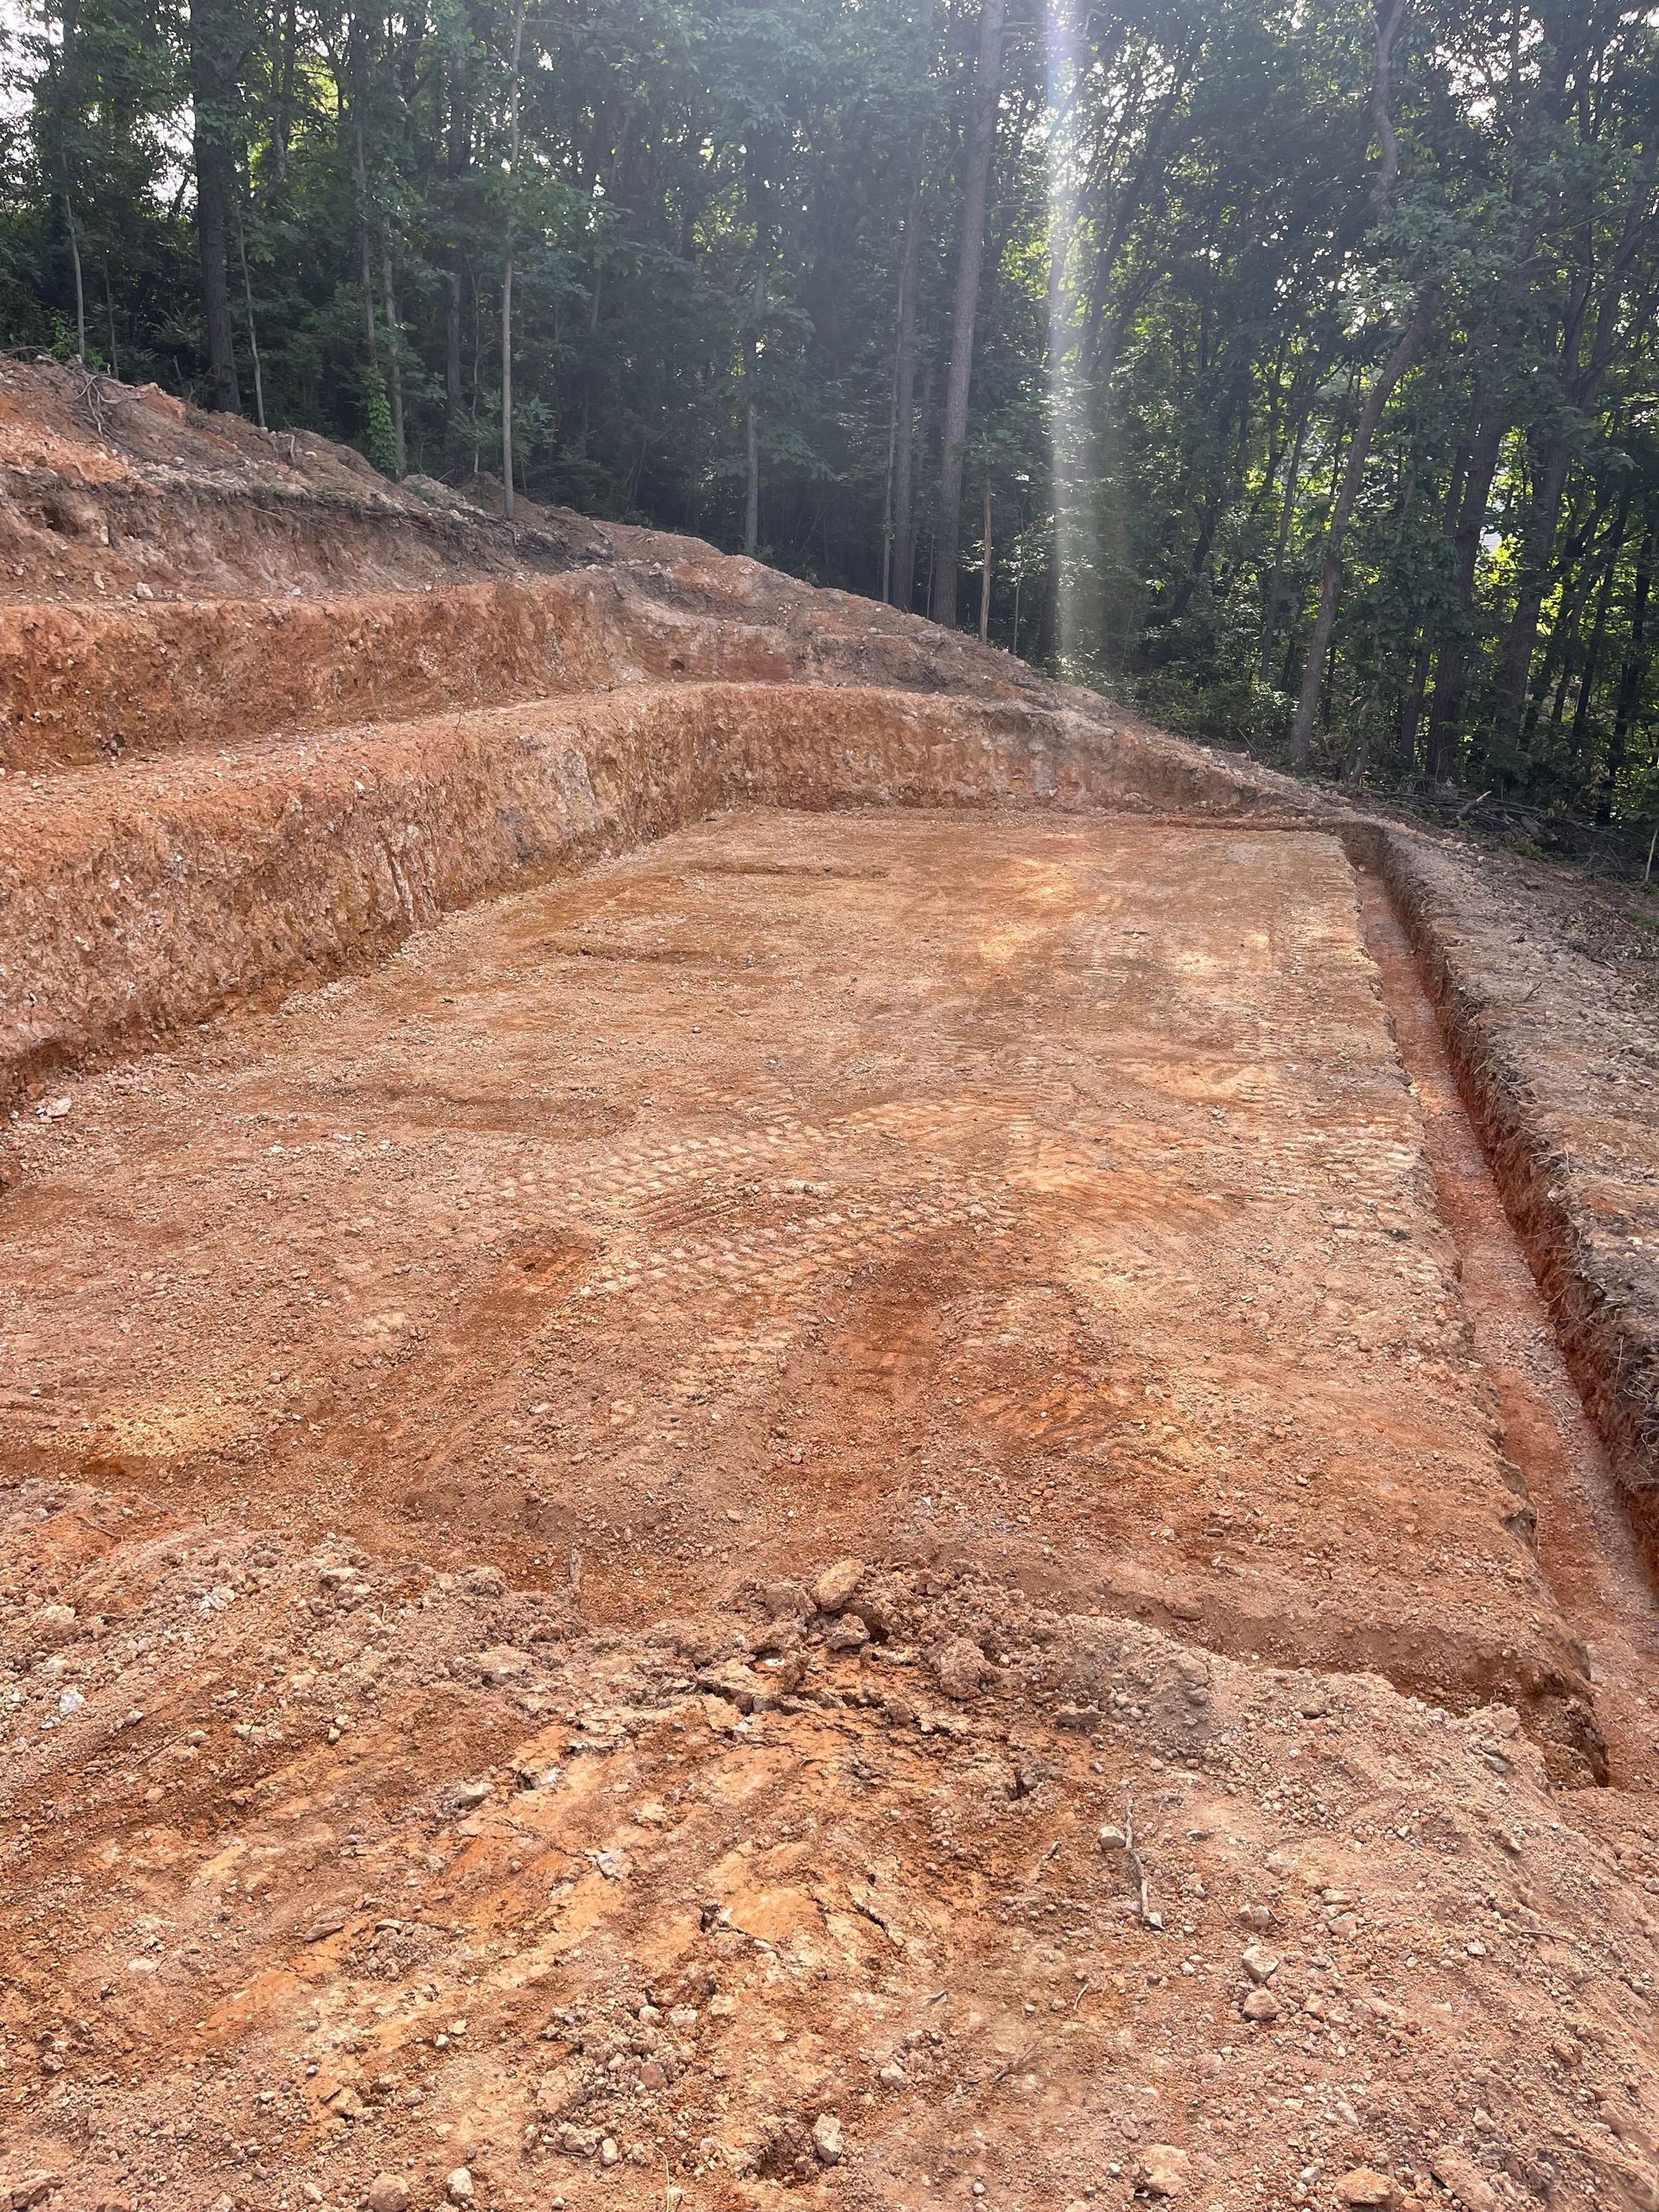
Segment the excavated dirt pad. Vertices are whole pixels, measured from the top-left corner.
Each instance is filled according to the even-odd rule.
[[[492,1558],[517,1580],[562,1584],[578,1549],[589,1602],[609,1619],[639,1624],[735,1567],[776,1572],[800,1551],[998,1558],[1035,1591],[1139,1613],[1211,1646],[1382,1673],[1459,1707],[1510,1698],[1570,1780],[1600,1766],[1579,1666],[1529,1548],[1529,1509],[1498,1452],[1406,1088],[1358,933],[1352,874],[1335,842],[1312,836],[871,814],[721,818],[592,876],[448,923],[372,977],[85,1089],[80,1108],[32,1135],[0,1255],[14,1471],[121,1480],[159,1499],[242,1506],[286,1528],[350,1527],[365,1542]]]
[[[1034,1587],[1141,1612],[1224,1648],[1377,1670],[1454,1703],[1513,1698],[1568,1771],[1598,1751],[1574,1659],[1526,1543],[1526,1503],[1507,1484],[1425,1173],[1419,1127],[1359,939],[1348,861],[1325,837],[873,816],[728,817],[588,878],[448,924],[382,972],[183,1059],[115,1077],[36,1152],[0,1225],[9,1377],[29,1394],[8,1426],[13,1470],[118,1476],[156,1497],[237,1497],[286,1524],[348,1524],[372,1541],[461,1541],[518,1575],[560,1580],[580,1548],[591,1601],[618,1619],[645,1620],[727,1555],[758,1569],[806,1548],[996,1548]]]
[[[0,1228],[10,1484],[0,1496],[5,1881],[0,1891],[0,2203],[258,2208],[592,2205],[1122,2206],[1160,2186],[1213,2209],[1390,2202],[1651,2207],[1656,2066],[1649,1798],[1579,1788],[1599,1745],[1497,1447],[1427,1169],[1339,847],[1323,836],[1125,822],[868,813],[721,817],[595,874],[451,919],[383,969],[66,1092],[68,1112],[24,1129]]]

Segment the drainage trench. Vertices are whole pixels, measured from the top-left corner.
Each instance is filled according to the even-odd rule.
[[[1609,1460],[1569,1375],[1544,1301],[1505,1211],[1491,1166],[1463,1103],[1435,1014],[1408,941],[1380,877],[1369,868],[1356,867],[1364,943],[1376,965],[1402,1060],[1421,1108],[1440,1209],[1458,1255],[1476,1353],[1492,1381],[1505,1451],[1522,1475],[1537,1513],[1540,1564],[1567,1624],[1588,1651],[1598,1716],[1607,1739],[1611,1786],[1628,1789],[1659,1785],[1659,1605],[1623,1508]]]

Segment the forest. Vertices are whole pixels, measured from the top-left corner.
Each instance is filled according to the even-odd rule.
[[[501,494],[693,531],[812,579],[914,609],[1128,699],[1170,727],[1294,766],[1448,805],[1504,801],[1642,859],[1659,820],[1655,576],[1659,563],[1659,33],[1653,8],[1587,0],[46,0],[10,15],[0,259],[0,345],[162,385],[207,407],[348,439],[390,474],[494,479]]]

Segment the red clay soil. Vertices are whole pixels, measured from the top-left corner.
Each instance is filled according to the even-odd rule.
[[[437,487],[385,486],[353,457],[15,365],[0,372],[0,529],[19,603],[0,620],[11,771],[0,788],[0,2212],[560,2212],[593,2206],[1096,2212],[1173,2199],[1199,2212],[1659,2206],[1656,1613],[1624,1510],[1644,1494],[1646,1049],[1631,981],[1521,933],[1503,883],[1480,865],[1156,734],[927,626],[650,534],[532,514],[517,537]]]

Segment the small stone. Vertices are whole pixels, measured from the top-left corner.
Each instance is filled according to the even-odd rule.
[[[1098,1846],[1102,1852],[1107,1853],[1121,1852],[1127,1848],[1128,1840],[1126,1830],[1115,1824],[1108,1823],[1101,1827],[1098,1834]]]
[[[866,1623],[855,1613],[848,1612],[842,1614],[830,1627],[825,1637],[826,1648],[837,1651],[856,1649],[869,1642],[869,1632]]]
[[[409,2183],[400,2175],[383,2171],[375,2177],[370,2185],[367,2196],[368,2212],[406,2212],[411,2199]]]
[[[906,2086],[907,2076],[903,2067],[895,2062],[888,2062],[879,2069],[877,2079],[882,2088],[891,2090],[895,2090]]]
[[[1337,2180],[1335,2190],[1338,2201],[1344,2206],[1361,2209],[1361,2212],[1392,2212],[1402,2202],[1402,2190],[1392,2178],[1372,2169],[1361,2167],[1351,2170]]]
[[[1431,2173],[1466,2212],[1501,2212],[1500,2201],[1493,2187],[1484,2178],[1471,2160],[1454,2145],[1447,2145],[1436,2149],[1428,2158]]]
[[[1173,2198],[1186,2190],[1191,2177],[1191,2155],[1178,2147],[1163,2144],[1147,2145],[1140,2156],[1137,2169],[1138,2185],[1150,2196],[1161,2199]]]
[[[613,2138],[607,2136],[601,2139],[600,2145],[600,2158],[601,2165],[607,2168],[613,2167],[618,2162],[620,2155],[618,2145]]]
[[[474,2203],[475,2196],[474,2184],[469,2168],[461,2165],[450,2172],[446,2180],[445,2191],[448,2202],[457,2206],[469,2206]]]
[[[55,1120],[67,1116],[72,1109],[72,1100],[67,1096],[60,1096],[44,1103],[36,1109],[41,1118]]]
[[[491,1794],[491,1785],[486,1782],[480,1781],[461,1783],[453,1792],[454,1802],[464,1810],[473,1808],[486,1801]]]
[[[1243,2017],[1253,2022],[1262,2024],[1273,2021],[1279,2017],[1281,2009],[1278,1999],[1267,1988],[1255,1988],[1243,1999],[1240,2008]]]
[[[38,2169],[12,2179],[0,2178],[0,2199],[14,2212],[26,2212],[63,2185],[64,2175],[54,2170]]]
[[[522,1678],[530,1671],[530,1656],[522,1650],[505,1646],[489,1649],[476,1655],[472,1663],[485,1686],[498,1686]]]
[[[825,1613],[838,1613],[846,1607],[856,1591],[866,1572],[865,1562],[855,1557],[846,1557],[833,1563],[822,1573],[813,1586],[812,1596],[817,1609]]]
[[[1280,1957],[1262,1944],[1255,1943],[1248,1947],[1242,1955],[1242,1963],[1251,1981],[1259,1986],[1267,1984],[1279,1970],[1281,1964]]]
[[[934,1670],[940,1689],[954,1700],[964,1700],[975,1694],[993,1669],[978,1645],[963,1636],[947,1641],[934,1658]]]
[[[832,2113],[821,2113],[814,2120],[811,2132],[813,2150],[820,2163],[826,2165],[838,2164],[843,2158],[844,2147],[842,2124],[838,2117]]]
[[[539,2078],[535,2093],[535,2105],[537,2113],[548,2124],[556,2123],[578,2108],[584,2100],[584,2087],[579,2068],[574,2063],[557,2067]]]

